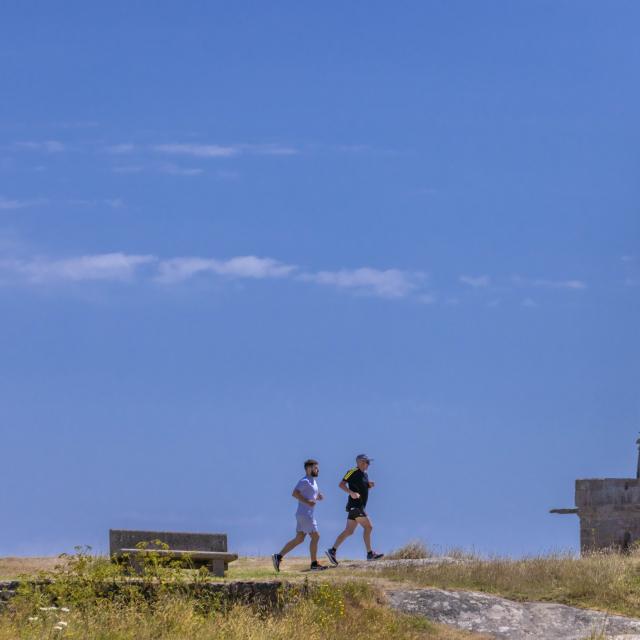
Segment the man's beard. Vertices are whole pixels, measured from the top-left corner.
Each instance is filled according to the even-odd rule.
[[[318,477],[319,473],[319,471],[317,470],[312,470],[311,473],[311,477]]]

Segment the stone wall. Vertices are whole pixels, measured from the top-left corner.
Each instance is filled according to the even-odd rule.
[[[245,581],[230,581],[226,582],[184,583],[173,585],[163,585],[163,588],[174,588],[178,591],[219,604],[227,604],[243,603],[270,609],[278,607],[296,594],[306,590],[306,586],[293,584],[280,581],[265,581],[261,582]],[[15,595],[23,581],[13,581],[0,581],[0,609],[4,607]],[[128,589],[134,584],[139,585],[145,596],[153,597],[157,589],[156,585],[145,583],[141,580],[128,580],[125,585]],[[105,582],[101,589],[102,595],[114,595],[124,583],[114,582]],[[28,584],[46,586],[47,582],[39,582],[33,581]]]
[[[576,504],[580,521],[580,536],[581,550],[585,551],[615,547],[624,550],[640,539],[640,479],[587,479],[576,481]]]

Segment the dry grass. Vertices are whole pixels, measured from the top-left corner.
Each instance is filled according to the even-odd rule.
[[[88,638],[104,640],[177,640],[186,638],[198,640],[290,640],[301,638],[308,640],[321,640],[347,637],[354,640],[470,640],[481,637],[435,625],[423,619],[396,613],[381,604],[379,593],[360,582],[340,585],[320,584],[307,595],[292,601],[280,612],[259,611],[246,606],[235,606],[230,609],[211,607],[203,610],[201,602],[186,596],[166,595],[151,603],[143,600],[123,601],[99,599],[89,603],[85,600],[75,606],[70,603],[68,610],[43,608],[32,598],[18,598],[12,605],[12,611],[0,616],[0,640],[51,638]]]
[[[636,555],[624,556],[613,553],[596,553],[580,558],[573,557],[567,554],[549,555],[519,559],[467,557],[456,563],[427,566],[407,566],[382,568],[375,573],[382,578],[410,583],[419,586],[429,586],[446,589],[459,589],[481,591],[501,595],[515,600],[550,601],[640,617],[640,557]]]
[[[385,556],[386,559],[422,559],[431,557],[435,554],[425,545],[425,543],[419,540],[414,540],[395,550]]]
[[[34,574],[40,571],[47,571],[52,570],[61,561],[56,557],[0,557],[0,580],[7,580],[15,578],[22,575]]]

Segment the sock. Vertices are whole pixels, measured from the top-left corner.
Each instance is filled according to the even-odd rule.
[[[318,562],[316,561],[312,561],[311,564],[311,566],[318,566]]]

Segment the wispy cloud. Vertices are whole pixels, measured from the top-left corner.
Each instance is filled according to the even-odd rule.
[[[0,210],[15,210],[27,208],[41,205],[46,204],[46,200],[42,198],[38,199],[28,199],[24,200],[16,199],[8,199],[0,196]]]
[[[473,288],[485,288],[489,286],[491,282],[490,278],[486,275],[478,276],[473,276],[463,275],[459,277],[459,281],[463,284],[467,285]]]
[[[158,273],[157,280],[164,283],[174,283],[183,281],[199,274],[208,273],[235,278],[250,278],[254,279],[281,278],[287,277],[295,271],[297,267],[283,263],[271,258],[264,258],[253,256],[239,256],[226,260],[219,260],[211,258],[189,257],[182,257],[161,261],[158,266]]]
[[[204,169],[192,167],[183,167],[173,164],[165,164],[158,169],[163,173],[171,175],[182,176],[194,176],[201,175],[205,172]]]
[[[230,157],[240,154],[239,148],[235,146],[225,146],[209,144],[160,144],[158,145],[153,145],[149,148],[155,152],[163,154],[182,155],[203,158],[211,158]]]
[[[35,258],[27,260],[0,260],[0,273],[17,277],[31,283],[64,282],[75,282],[96,280],[105,281],[124,281],[131,280],[139,267],[155,262],[156,258],[149,255],[132,255],[121,253],[105,253],[62,259]]]
[[[520,305],[526,308],[534,308],[538,306],[538,305],[532,298],[526,297],[528,298],[523,299]]]
[[[286,279],[297,282],[333,287],[339,290],[391,299],[398,299],[412,296],[417,301],[424,304],[433,304],[436,300],[434,295],[421,287],[427,275],[421,272],[396,269],[379,269],[368,267],[330,271],[303,271],[296,265],[283,262],[273,258],[251,255],[237,256],[226,259],[194,256],[159,259],[152,255],[127,254],[122,252],[114,252],[59,259],[37,257],[26,259],[0,259],[0,275],[2,282],[23,282],[35,284],[63,282],[102,281],[130,281],[144,267],[150,267],[140,272],[146,280],[150,279],[165,285],[176,285],[195,277],[217,277],[231,279],[251,279],[255,280]]]
[[[174,143],[170,144],[158,144],[150,146],[150,150],[162,154],[181,155],[200,158],[227,158],[246,154],[253,155],[265,155],[284,156],[297,154],[298,150],[293,147],[279,144],[235,144],[229,145],[207,144],[183,143]]]
[[[104,199],[72,199],[67,201],[67,205],[78,207],[95,207],[104,206],[115,209],[123,208],[126,204],[122,198],[106,198]]]
[[[423,273],[417,272],[410,272],[397,269],[382,270],[368,267],[353,269],[346,269],[335,271],[319,271],[315,273],[300,274],[299,279],[316,283],[316,284],[333,286],[340,289],[348,289],[356,292],[390,298],[400,298],[405,297],[417,289],[419,281],[425,277]]]
[[[554,289],[577,290],[584,290],[588,288],[587,283],[581,280],[574,279],[564,280],[534,279],[524,278],[520,276],[512,276],[512,282],[518,286],[528,286]]]
[[[25,141],[17,142],[13,144],[14,149],[26,151],[31,151],[49,153],[49,154],[62,152],[66,150],[65,144],[56,140],[46,140],[44,141]]]

